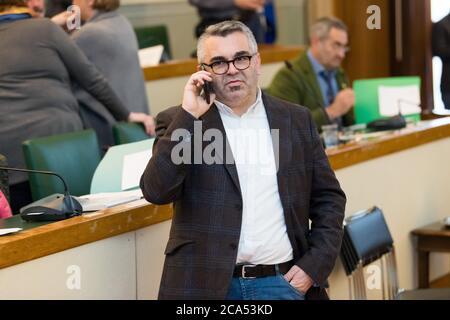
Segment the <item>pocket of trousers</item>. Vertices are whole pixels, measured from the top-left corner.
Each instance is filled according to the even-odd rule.
[[[286,280],[282,274],[280,274],[279,277],[281,277],[282,281],[290,288],[295,292],[298,294],[302,295],[303,297],[307,294],[303,292],[292,285]]]

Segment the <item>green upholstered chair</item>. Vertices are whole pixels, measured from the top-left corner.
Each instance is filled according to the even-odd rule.
[[[52,171],[62,176],[68,185],[69,191],[71,195],[79,196],[85,194],[89,194],[91,181],[96,168],[101,159],[97,137],[93,129],[33,139],[23,142],[23,150],[27,169]],[[56,177],[40,174],[30,174],[29,178],[32,195],[34,201],[38,200],[51,194],[64,192],[64,188],[62,182]]]
[[[145,140],[151,138],[146,133],[144,128],[142,124],[135,123],[121,122],[117,122],[113,127],[113,132],[114,140],[117,145],[134,142]]]
[[[172,57],[170,46],[168,33],[166,25],[156,25],[152,26],[139,27],[134,29],[138,42],[139,49],[155,46],[160,44],[164,46],[164,50],[167,59],[171,59]]]
[[[9,190],[8,175],[8,171],[4,170],[0,170],[0,189],[3,193],[9,202]],[[0,155],[0,166],[8,166],[7,162],[6,157],[1,154]]]

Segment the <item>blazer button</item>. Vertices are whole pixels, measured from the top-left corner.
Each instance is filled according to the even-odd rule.
[[[237,245],[235,243],[231,243],[230,246],[233,250],[237,248]]]
[[[236,204],[235,207],[237,210],[242,210],[242,205],[240,204]]]

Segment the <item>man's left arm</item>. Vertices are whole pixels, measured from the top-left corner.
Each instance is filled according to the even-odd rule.
[[[340,250],[343,233],[342,225],[345,211],[346,198],[333,171],[330,166],[328,158],[323,148],[320,138],[310,115],[308,113],[311,131],[312,145],[313,169],[311,183],[311,189],[309,219],[311,220],[311,229],[308,236],[308,241],[309,249],[296,264],[319,286],[324,286],[328,277],[332,270]]]

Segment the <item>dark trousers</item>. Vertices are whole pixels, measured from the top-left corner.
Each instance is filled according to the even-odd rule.
[[[446,109],[450,109],[450,92],[442,92],[442,98],[444,105]]]

